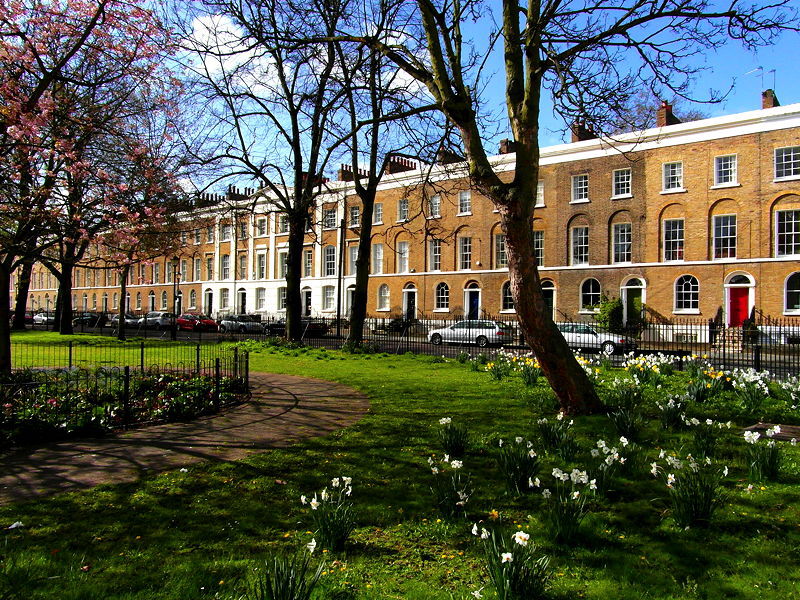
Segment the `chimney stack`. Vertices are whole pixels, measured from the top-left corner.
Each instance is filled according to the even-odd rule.
[[[656,127],[663,127],[678,124],[682,121],[674,115],[672,111],[672,105],[666,101],[662,101],[661,105],[657,111],[656,118]]]
[[[445,148],[441,148],[437,151],[436,158],[436,163],[440,165],[445,165],[463,162],[464,158],[457,154]]]
[[[571,127],[571,142],[585,141],[597,138],[597,135],[592,128],[583,121],[575,121]]]
[[[516,152],[516,145],[517,147],[516,141],[511,140],[507,139],[500,140],[499,149],[499,154],[503,155],[512,153]]]
[[[767,89],[762,92],[762,109],[774,108],[780,106],[780,103],[773,89]]]
[[[403,172],[416,169],[418,164],[415,161],[408,158],[397,156],[391,156],[385,167],[384,174],[389,175]]]

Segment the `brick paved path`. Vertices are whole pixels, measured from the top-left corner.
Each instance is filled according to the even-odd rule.
[[[285,375],[251,373],[252,401],[217,414],[190,422],[159,425],[126,432],[104,439],[59,442],[43,447],[20,449],[0,456],[0,505],[107,483],[132,482],[145,474],[178,468],[204,460],[231,461],[271,448],[286,447],[300,439],[321,436],[354,423],[366,413],[370,404],[365,396],[346,386],[322,380]]]

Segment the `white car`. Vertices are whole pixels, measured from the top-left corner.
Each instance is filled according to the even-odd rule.
[[[627,352],[636,348],[635,341],[618,334],[600,332],[591,326],[583,323],[557,323],[557,327],[564,337],[570,348],[584,350],[596,350],[609,355],[618,352]]]
[[[153,328],[161,330],[169,330],[173,325],[175,316],[174,313],[163,311],[151,311],[137,321],[140,328]]]
[[[437,345],[445,343],[475,344],[480,347],[485,347],[491,345],[503,345],[513,343],[514,334],[512,326],[500,322],[485,320],[464,320],[447,327],[433,330],[429,334],[429,339],[432,344]]]
[[[264,327],[261,322],[259,317],[252,315],[229,315],[219,319],[219,330],[222,334],[226,332],[233,333],[249,333],[264,334]]]

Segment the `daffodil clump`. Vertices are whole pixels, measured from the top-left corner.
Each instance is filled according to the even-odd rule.
[[[552,471],[553,481],[553,491],[549,488],[543,488],[541,493],[546,502],[544,518],[551,536],[558,542],[568,542],[574,539],[587,512],[586,500],[588,493],[594,493],[597,489],[597,483],[595,479],[590,479],[587,471],[582,471],[576,468],[569,472],[564,471],[555,467]]]
[[[778,424],[766,429],[764,443],[760,443],[761,436],[760,432],[748,430],[743,433],[744,439],[747,444],[746,458],[748,465],[750,478],[755,481],[761,481],[767,479],[776,479],[779,473],[782,461],[782,453],[774,438],[782,430]]]
[[[769,395],[768,381],[770,380],[770,374],[765,371],[757,371],[751,368],[744,369],[736,368],[729,375],[731,382],[744,413],[748,415],[752,415],[761,408],[765,400]]]
[[[595,447],[590,450],[591,457],[597,462],[588,469],[589,476],[594,483],[593,491],[595,490],[600,493],[604,493],[608,491],[617,472],[627,464],[628,457],[621,454],[617,446],[609,446],[605,440],[599,439]],[[624,453],[632,445],[626,437],[620,436],[620,445]]]
[[[443,417],[439,419],[439,427],[437,431],[438,438],[444,452],[448,455],[458,458],[463,457],[469,442],[469,435],[465,425],[453,423],[451,417]]]
[[[310,516],[315,529],[314,548],[318,537],[321,547],[334,551],[341,551],[354,528],[356,523],[352,499],[352,479],[348,477],[336,477],[330,481],[330,491],[327,486],[319,494],[315,493],[311,499],[304,495],[300,499],[301,503],[311,509]]]
[[[636,385],[647,385],[657,389],[661,387],[664,378],[672,374],[674,370],[675,357],[659,353],[657,354],[635,356],[632,354],[626,355],[623,368],[628,371]]]
[[[574,421],[566,419],[565,413],[562,411],[557,414],[555,419],[551,420],[544,417],[537,420],[536,425],[542,442],[547,449],[558,454],[565,460],[570,460],[577,450],[577,445],[572,428]]]
[[[800,377],[797,376],[793,376],[777,384],[778,393],[792,410],[797,410],[800,406]]]
[[[498,598],[505,600],[535,600],[545,597],[551,575],[550,558],[539,553],[537,547],[530,539],[529,533],[520,529],[506,539],[495,527],[490,531],[476,523],[471,528],[471,533],[481,539],[490,579]],[[483,588],[471,592],[472,597],[479,599],[483,597]]]
[[[724,495],[721,484],[722,478],[728,476],[728,466],[721,468],[714,465],[709,457],[699,460],[689,454],[682,458],[676,453],[668,453],[662,449],[658,459],[665,461],[663,465],[656,461],[651,464],[651,472],[654,477],[664,476],[672,506],[672,516],[677,526],[683,528],[709,526],[714,513],[723,503]]]
[[[539,458],[531,441],[525,440],[521,437],[516,437],[513,442],[505,442],[501,438],[498,443],[499,449],[497,455],[497,464],[505,480],[508,491],[513,494],[520,494],[528,490],[532,481],[538,474],[540,467]]]
[[[690,379],[687,389],[687,395],[696,402],[701,403],[715,396],[725,388],[726,384],[730,384],[731,378],[729,374],[724,371],[716,369],[712,367],[698,371],[696,377]]]
[[[732,422],[729,421],[725,422],[715,421],[709,418],[702,420],[695,417],[688,418],[683,414],[683,423],[693,433],[692,448],[695,455],[701,457],[713,457],[718,440],[723,430],[732,428]]]
[[[687,396],[672,396],[665,402],[656,402],[656,405],[659,410],[659,418],[662,429],[667,430],[671,429],[674,430],[684,425],[685,413],[688,402]]]
[[[430,488],[437,508],[445,516],[451,517],[466,514],[466,506],[472,493],[471,477],[463,469],[463,461],[452,458],[446,453],[441,460],[437,460],[433,457],[428,457],[428,462],[433,478],[433,483]]]

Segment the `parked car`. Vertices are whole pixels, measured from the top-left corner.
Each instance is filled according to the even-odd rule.
[[[167,330],[171,328],[173,323],[174,313],[163,311],[151,311],[138,320],[138,325],[143,328],[153,328],[161,330]]]
[[[33,315],[33,325],[50,325],[54,324],[55,320],[55,312],[41,312]]]
[[[138,326],[140,318],[129,312],[124,313],[124,323],[126,327],[134,327]],[[115,328],[119,325],[119,313],[114,313],[110,320],[110,325]]]
[[[579,323],[557,323],[558,328],[571,348],[585,350],[598,350],[605,354],[611,354],[630,351],[636,349],[636,344],[634,340],[618,334],[600,332],[590,325]]]
[[[108,322],[108,318],[106,314],[101,312],[84,312],[82,313],[78,313],[73,319],[73,326],[102,327]]]
[[[33,325],[34,323],[33,316],[34,318],[34,312],[26,309],[24,316],[24,325]],[[10,324],[13,324],[15,313],[13,309],[12,309],[10,314],[9,321]]]
[[[215,321],[208,316],[194,313],[186,313],[179,316],[176,321],[178,329],[192,331],[217,331],[219,327],[216,321]]]
[[[329,333],[330,327],[325,321],[308,318],[301,318],[301,329],[303,337],[321,337]],[[265,323],[263,325],[264,333],[270,336],[284,336],[286,332],[286,322],[282,318],[281,320]]]
[[[263,333],[263,327],[261,321],[257,316],[249,315],[228,315],[219,320],[219,332],[254,333]]]
[[[430,342],[435,345],[447,343],[475,344],[482,348],[491,345],[498,345],[509,344],[513,342],[513,328],[509,325],[497,321],[481,320],[465,320],[444,328],[432,330],[429,335]]]

